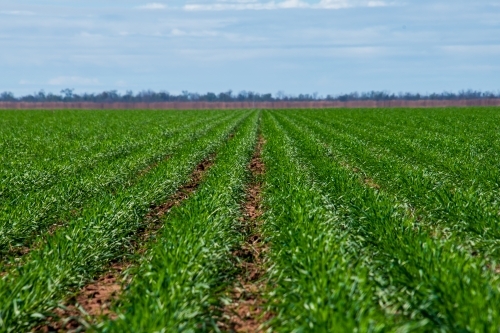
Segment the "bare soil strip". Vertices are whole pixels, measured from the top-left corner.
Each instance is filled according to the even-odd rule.
[[[132,264],[126,261],[117,261],[111,265],[108,271],[89,284],[85,286],[72,298],[67,302],[67,306],[55,310],[57,318],[48,318],[48,324],[35,328],[34,332],[54,332],[81,331],[89,327],[94,320],[100,316],[105,316],[112,319],[117,315],[111,312],[110,307],[115,300],[117,300],[123,289],[123,286],[130,282],[130,278],[123,274]],[[189,182],[183,186],[163,204],[157,206],[153,204],[150,211],[145,218],[144,228],[138,230],[138,236],[132,247],[135,253],[143,253],[146,249],[144,245],[162,226],[162,217],[173,207],[179,205],[185,200],[195,191],[202,181],[206,172],[213,164],[214,155],[212,155],[196,166],[191,175]]]
[[[246,190],[246,202],[242,205],[243,217],[241,227],[242,231],[246,236],[246,240],[242,247],[233,253],[239,269],[239,274],[236,282],[232,289],[227,292],[231,302],[222,308],[222,317],[218,323],[218,327],[223,331],[234,332],[264,332],[264,323],[271,318],[271,314],[265,311],[262,293],[265,289],[265,283],[262,279],[264,274],[265,255],[268,249],[262,238],[260,231],[260,218],[262,214],[261,199],[262,185],[260,177],[266,172],[261,157],[262,146],[265,142],[260,136],[255,151],[249,166],[254,180]]]

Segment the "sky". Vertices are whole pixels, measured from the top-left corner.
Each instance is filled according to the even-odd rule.
[[[486,0],[272,0],[156,0],[152,1],[122,0],[1,0],[0,8],[0,91],[11,91],[17,96],[40,91],[58,93],[65,88],[75,89],[77,93],[111,90],[136,92],[148,89],[176,93],[186,90],[192,92],[250,91],[288,94],[313,93],[334,95],[356,91],[376,91],[427,93],[470,89],[500,92],[500,1]]]

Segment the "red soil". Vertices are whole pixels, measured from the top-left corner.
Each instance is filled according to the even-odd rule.
[[[233,332],[263,332],[265,322],[271,318],[271,314],[265,310],[261,294],[265,287],[265,283],[262,279],[264,271],[264,255],[267,250],[259,232],[259,220],[262,214],[261,201],[262,184],[258,181],[248,186],[246,200],[242,207],[244,217],[242,221],[242,230],[247,236],[246,241],[240,249],[236,250],[233,254],[238,264],[240,272],[235,285],[228,294],[232,302],[222,309],[223,315],[218,325],[221,330]],[[265,170],[261,157],[261,152],[264,140],[260,138],[249,167],[254,177],[264,174]]]

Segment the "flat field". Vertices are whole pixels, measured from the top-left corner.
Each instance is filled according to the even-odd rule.
[[[205,332],[500,332],[500,107],[475,107],[471,108],[408,109],[167,111],[0,111],[0,332]]]

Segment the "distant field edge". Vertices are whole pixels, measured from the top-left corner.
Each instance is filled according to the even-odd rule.
[[[17,110],[31,110],[38,109],[42,110],[65,109],[148,109],[162,110],[225,109],[290,109],[313,108],[393,108],[460,107],[483,106],[500,106],[500,99],[471,99],[467,100],[421,100],[413,101],[407,100],[373,101],[349,101],[345,102],[335,101],[306,101],[302,102],[298,101],[258,102],[166,102],[137,103],[109,102],[105,103],[89,102],[0,102],[0,109]]]

